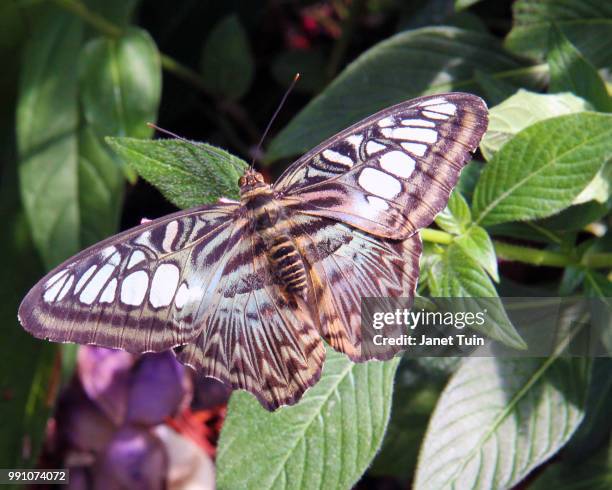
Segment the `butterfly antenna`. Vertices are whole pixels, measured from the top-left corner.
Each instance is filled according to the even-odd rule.
[[[158,126],[153,123],[147,122],[147,126],[152,128],[162,133],[166,134],[184,142],[191,144],[191,145],[199,147],[200,146],[196,143],[180,136],[172,132],[162,128]]]
[[[265,139],[274,121],[279,113],[285,102],[287,98],[293,89],[300,77],[300,73],[296,73],[290,85],[286,91],[263,133],[258,143],[253,155],[250,166],[251,170],[254,166],[255,156],[258,154]]]

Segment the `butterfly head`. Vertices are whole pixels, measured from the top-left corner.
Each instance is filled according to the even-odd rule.
[[[263,191],[261,190],[269,189],[270,185],[266,183],[262,174],[250,168],[249,168],[239,180],[240,192],[241,198],[248,198]]]

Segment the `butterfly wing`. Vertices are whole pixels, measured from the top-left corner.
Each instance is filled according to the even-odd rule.
[[[304,215],[297,215],[292,218],[292,234],[296,237],[299,249],[306,261],[312,293],[313,311],[320,333],[333,348],[348,355],[354,361],[364,361],[370,359],[388,359],[401,350],[401,346],[376,347],[371,341],[365,342],[361,322],[361,299],[368,297],[413,297],[418,279],[421,245],[420,236],[416,234],[402,241],[380,238],[327,218]]]
[[[271,274],[263,241],[245,226],[239,233],[243,238],[232,257],[224,267],[216,297],[208,311],[203,313],[202,319],[206,326],[195,341],[186,346],[179,356],[180,361],[193,367],[198,371],[228,383],[234,388],[245,389],[253,393],[266,408],[273,410],[282,405],[292,404],[301,398],[304,391],[319,379],[325,355],[323,343],[306,306],[297,302],[301,299],[289,297]]]
[[[436,214],[444,208],[461,170],[477,147],[487,127],[487,109],[482,99],[469,94],[449,93],[418,98],[386,109],[354,125],[318,146],[294,163],[278,180],[275,187],[287,209],[315,216],[324,216],[349,224],[366,232],[389,238],[404,239],[432,222]]]
[[[89,248],[55,268],[33,287],[20,305],[19,318],[24,328],[37,337],[58,341],[93,344],[135,352],[158,351],[184,344],[196,337],[202,328],[199,312],[202,300],[220,282],[219,265],[236,245],[238,238],[232,230],[238,204],[219,204],[176,213],[141,225],[112,237]]]

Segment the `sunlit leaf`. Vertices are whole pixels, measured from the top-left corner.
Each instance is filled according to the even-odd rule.
[[[217,455],[217,485],[219,489],[250,488],[351,488],[368,466],[380,446],[388,421],[393,389],[393,379],[398,363],[398,359],[382,362],[352,363],[346,356],[328,350],[327,356],[321,380],[307,392],[299,404],[272,412],[267,411],[249,394],[238,392],[232,396],[221,435]]]

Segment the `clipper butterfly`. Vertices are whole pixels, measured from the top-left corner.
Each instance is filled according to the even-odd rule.
[[[320,377],[325,352],[323,340],[356,362],[393,357],[398,347],[372,353],[363,347],[360,326],[360,301],[362,297],[413,296],[418,278],[421,244],[418,230],[428,225],[445,206],[461,170],[477,147],[487,125],[487,108],[479,97],[461,93],[450,93],[418,98],[390,107],[352,126],[311,150],[291,165],[273,186],[264,182],[262,175],[250,169],[240,178],[240,201],[225,200],[156,219],[104,240],[58,266],[33,287],[20,306],[19,318],[24,328],[39,338],[118,348],[137,353],[177,348],[178,359],[206,376],[212,376],[241,389],[250,390],[268,410],[296,402]]]

